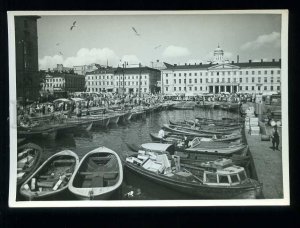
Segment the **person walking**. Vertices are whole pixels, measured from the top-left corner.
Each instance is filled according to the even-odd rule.
[[[271,134],[272,142],[273,147],[272,148],[274,152],[276,150],[274,149],[279,150],[279,144],[280,140],[279,139],[279,135],[277,127],[277,125],[275,125],[272,131],[272,136]]]

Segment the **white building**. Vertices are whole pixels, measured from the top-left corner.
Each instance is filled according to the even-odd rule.
[[[161,75],[160,71],[152,68],[146,67],[123,68],[119,67],[120,68],[105,68],[97,70],[92,72],[86,73],[86,86],[87,92],[99,92],[103,91],[124,93],[132,93],[136,94],[140,92],[143,93],[153,93],[158,92],[159,88],[157,84],[159,80]]]
[[[101,65],[95,63],[87,65],[73,66],[74,73],[81,75],[85,75],[87,72],[91,72],[96,70],[101,67],[99,66]]]
[[[162,69],[161,83],[162,91],[165,95],[180,95],[184,94],[195,95],[206,93],[234,92],[249,93],[268,93],[273,92],[275,93],[281,90],[281,60],[276,61],[274,60],[267,62],[262,60],[259,62],[252,62],[252,61],[241,63],[230,62],[224,59],[224,51],[218,47],[214,52],[214,60],[208,64],[196,64],[172,65],[165,62],[166,69]]]

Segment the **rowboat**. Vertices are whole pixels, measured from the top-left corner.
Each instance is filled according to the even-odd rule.
[[[143,151],[139,151],[136,155],[127,156],[124,162],[126,169],[151,181],[159,185],[164,186],[177,192],[183,193],[187,195],[203,199],[254,199],[260,197],[262,190],[262,184],[255,180],[248,178],[244,168],[231,164],[229,159],[206,162],[202,164],[202,167],[196,167],[189,165],[181,165],[180,160],[177,156],[172,156],[171,160],[166,154]]]
[[[123,170],[121,160],[117,153],[105,147],[100,147],[87,153],[82,159],[79,165],[72,176],[69,185],[69,191],[73,194],[79,199],[85,200],[98,199],[98,200],[109,199],[111,195],[119,189],[122,183],[123,179]]]
[[[31,143],[26,144],[18,147],[17,160],[17,185],[18,187],[22,185],[27,178],[36,170],[41,160],[42,151],[43,151],[41,147],[35,144]]]
[[[69,181],[74,171],[79,163],[79,159],[77,155],[73,152],[69,150],[64,150],[57,153],[48,158],[21,186],[20,191],[21,195],[30,200],[38,200],[43,199],[61,194],[67,190]]]
[[[248,167],[250,160],[249,156],[246,155],[247,151],[246,149],[240,154],[226,154],[212,153],[193,151],[180,151],[176,150],[176,148],[174,144],[170,144],[164,143],[166,144],[158,143],[146,143],[139,146],[135,144],[132,144],[126,143],[127,147],[132,151],[134,152],[138,152],[140,150],[150,151],[157,152],[166,152],[170,154],[171,155],[175,155],[180,156],[182,162],[189,164],[193,164],[194,165],[199,163],[199,162],[214,160],[222,158],[230,158],[235,163],[233,164],[239,165],[244,167]]]
[[[192,135],[200,137],[204,137],[216,135],[222,135],[231,134],[231,132],[224,132],[212,131],[208,130],[194,129],[190,127],[186,127],[177,125],[164,124],[163,127],[165,129],[168,131],[179,133],[184,134],[182,135],[187,135],[191,136]]]
[[[156,133],[150,133],[150,136],[153,142],[170,142],[179,142],[183,140],[185,135],[173,133],[168,133],[162,138],[158,137],[158,134]],[[232,134],[228,135],[218,135],[217,138],[209,137],[202,137],[215,142],[231,142],[236,141],[241,139],[241,134]],[[187,139],[190,141],[194,139],[194,138],[198,136],[188,136],[187,134]]]
[[[229,125],[217,126],[213,124],[211,125],[204,124],[200,123],[196,123],[193,121],[187,121],[189,120],[182,122],[176,122],[170,121],[170,124],[175,125],[184,126],[189,127],[195,124],[201,130],[215,131],[220,132],[226,132],[231,131],[229,132],[237,131],[241,130],[241,125]]]

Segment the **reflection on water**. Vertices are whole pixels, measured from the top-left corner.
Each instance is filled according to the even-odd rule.
[[[238,118],[238,115],[233,113],[221,110],[210,110],[196,109],[194,110],[170,110],[152,113],[148,115],[146,119],[131,120],[130,122],[117,125],[111,125],[107,128],[99,127],[95,127],[89,132],[80,131],[60,136],[55,139],[45,138],[33,139],[32,142],[38,144],[44,149],[43,160],[60,151],[65,149],[69,149],[77,153],[80,159],[88,152],[100,146],[105,146],[115,151],[122,157],[128,149],[125,143],[143,144],[141,143],[152,142],[149,133],[154,132],[158,132],[163,124],[169,123],[169,120],[175,121],[192,120],[196,117],[200,117],[220,119],[223,117]],[[134,199],[191,199],[191,196],[185,196],[146,180],[130,172],[125,172],[124,181],[121,194],[122,198],[127,200]],[[63,200],[72,199],[72,196],[64,196]]]

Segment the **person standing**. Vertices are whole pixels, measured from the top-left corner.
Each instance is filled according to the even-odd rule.
[[[161,144],[163,141],[164,136],[165,138],[165,133],[163,129],[162,127],[158,133],[158,136],[160,139]]]
[[[272,142],[273,147],[272,148],[274,152],[276,150],[274,149],[279,150],[279,144],[280,140],[279,139],[279,135],[277,127],[277,125],[275,125],[272,131],[272,136],[271,134]]]

